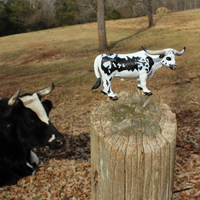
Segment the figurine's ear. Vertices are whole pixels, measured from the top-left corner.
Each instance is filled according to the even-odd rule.
[[[163,58],[165,55],[166,54],[161,54],[160,53],[159,58]]]

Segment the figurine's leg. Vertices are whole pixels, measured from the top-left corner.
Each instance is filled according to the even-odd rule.
[[[138,82],[137,89],[138,87],[141,91],[143,89],[141,83],[140,84],[140,79],[138,77],[137,82]]]
[[[114,100],[118,100],[118,98],[114,93],[111,88],[111,84],[112,78],[109,79],[111,80],[106,80],[106,84],[107,90],[106,88],[107,92],[107,93],[110,99],[114,101]]]
[[[107,79],[105,79],[103,84],[104,92],[106,92],[109,96],[109,94],[111,90],[111,82]]]
[[[116,96],[112,90],[111,91],[111,87],[109,87],[108,91],[108,95],[112,100],[115,96],[116,97]],[[116,100],[116,98],[114,99]]]
[[[107,81],[103,78],[102,77],[101,86],[101,91],[103,94],[107,94],[105,87],[105,82]]]
[[[111,82],[113,78],[114,77],[105,77],[107,78],[102,77],[101,88],[101,92],[105,94],[109,94],[107,95],[111,98],[109,99],[116,100],[118,99],[114,93],[111,88]]]
[[[146,95],[151,95],[152,94],[150,90],[148,90],[146,86],[147,74],[145,70],[143,70],[139,72],[140,83],[142,87],[143,91]]]

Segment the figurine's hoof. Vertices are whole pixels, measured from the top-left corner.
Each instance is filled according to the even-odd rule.
[[[114,100],[112,101],[118,100],[118,97],[116,96],[112,97],[110,97],[110,100]]]
[[[104,95],[108,94],[103,91],[100,92],[103,93]]]
[[[154,93],[151,92],[147,93],[148,92],[143,93],[148,96],[150,96]]]
[[[140,90],[142,90],[142,88],[138,86],[136,87]]]

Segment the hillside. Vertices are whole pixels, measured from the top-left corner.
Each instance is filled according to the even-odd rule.
[[[54,151],[41,148],[35,150],[42,161],[37,175],[24,178],[15,186],[0,188],[0,198],[5,199],[83,199],[91,199],[90,188],[90,121],[89,116],[93,105],[102,100],[107,100],[107,96],[103,95],[99,89],[91,91],[92,86],[96,80],[93,69],[94,58],[98,55],[97,26],[96,22],[88,24],[76,25],[23,34],[13,35],[0,38],[0,89],[0,97],[10,97],[21,87],[21,93],[34,92],[46,87],[53,82],[56,86],[54,90],[47,98],[53,102],[54,108],[50,114],[50,119],[59,130],[66,135],[67,141],[66,146],[61,150]],[[107,35],[110,52],[119,53],[129,53],[141,50],[141,44],[152,51],[165,48],[173,48],[179,51],[186,45],[186,54],[175,58],[178,68],[175,72],[165,67],[161,68],[147,83],[149,90],[161,96],[177,115],[178,124],[177,147],[177,158],[175,171],[174,199],[198,199],[200,186],[199,176],[200,162],[200,137],[200,119],[199,115],[200,103],[200,57],[199,53],[200,45],[200,9],[172,13],[161,17],[154,15],[155,26],[149,30],[147,17],[110,21],[106,21]],[[116,78],[112,81],[112,88],[115,92],[135,90],[137,82],[129,78],[123,82]]]

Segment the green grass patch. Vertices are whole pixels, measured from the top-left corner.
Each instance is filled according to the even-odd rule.
[[[34,200],[39,200],[43,197],[39,196],[37,196],[32,199]]]

